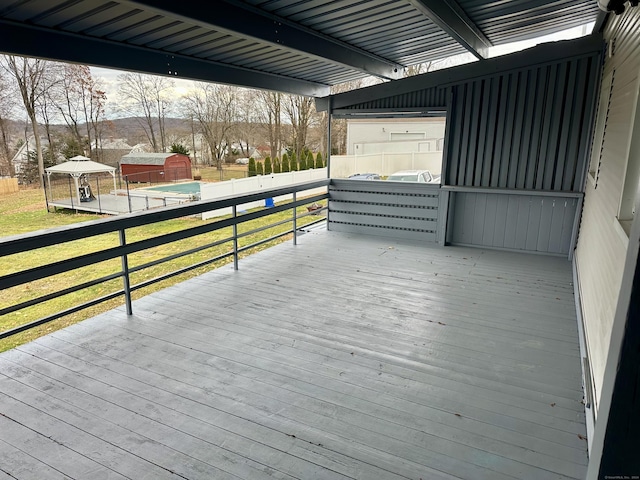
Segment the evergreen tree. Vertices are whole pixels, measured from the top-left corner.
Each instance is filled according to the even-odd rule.
[[[281,173],[281,164],[280,160],[276,157],[273,161],[273,172],[277,174],[277,173]]]
[[[190,152],[187,147],[180,143],[173,143],[170,148],[170,153],[174,153],[181,154],[188,156],[189,156]]]
[[[84,155],[84,149],[82,144],[73,136],[69,136],[69,137],[65,139],[65,143],[60,150],[60,153],[67,159],[71,158],[78,155]]]
[[[307,158],[307,169],[314,169],[315,167],[314,161],[314,157],[311,151],[308,151]]]
[[[266,175],[270,175],[273,171],[272,166],[272,162],[270,156],[268,156],[265,158],[264,165],[264,174]]]
[[[287,154],[288,153],[284,153],[282,157],[282,172],[289,172],[290,170],[290,165],[289,158]]]
[[[23,166],[21,171],[18,175],[19,180],[24,184],[38,183],[44,180],[39,177],[38,157],[36,152],[30,149],[27,153],[27,161]],[[44,169],[56,165],[52,154],[49,149],[45,149],[42,153],[44,165]]]
[[[315,168],[323,168],[324,166],[324,161],[321,152],[318,152],[315,161]]]
[[[292,152],[290,157],[289,160],[289,165],[290,171],[297,171],[298,169],[298,164],[295,152]]]
[[[256,162],[256,167],[257,175],[264,175],[264,171],[263,164],[262,162]]]
[[[256,163],[253,157],[251,157],[249,158],[248,169],[248,175],[249,177],[254,176],[256,176],[257,173],[256,168]]]
[[[307,168],[307,160],[306,153],[303,152],[300,157],[299,165],[298,167],[300,171],[306,170]]]

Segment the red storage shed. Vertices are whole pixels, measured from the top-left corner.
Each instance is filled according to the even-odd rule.
[[[172,153],[131,153],[122,157],[120,163],[121,175],[131,182],[143,182],[153,183],[168,182],[185,179],[192,179],[191,160],[187,155]]]

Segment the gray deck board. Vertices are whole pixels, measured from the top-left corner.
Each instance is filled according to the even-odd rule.
[[[299,245],[283,244],[241,260],[238,272],[227,266],[135,301],[133,317],[127,317],[121,307],[0,355],[0,478],[85,478],[89,478],[288,479],[560,479],[584,477],[587,461],[577,333],[570,264],[563,259],[456,247],[440,248],[381,238],[317,231],[299,236]]]

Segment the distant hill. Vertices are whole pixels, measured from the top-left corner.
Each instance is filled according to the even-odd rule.
[[[130,145],[149,142],[145,132],[146,120],[141,117],[128,117],[126,118],[112,119],[108,120],[104,131],[103,138],[119,138],[126,139]],[[190,120],[177,118],[165,118],[165,129],[168,134],[186,135],[191,132],[191,127]],[[154,126],[157,134],[157,125]]]
[[[145,119],[140,117],[129,117],[125,118],[111,119],[105,121],[105,125],[103,131],[103,139],[107,139],[111,138],[124,139],[131,145],[148,142],[148,141],[143,125],[145,125]],[[190,120],[177,118],[166,118],[165,122],[167,134],[182,136],[190,135],[191,129],[191,125]],[[20,138],[24,138],[26,130],[27,135],[31,135],[31,124],[24,121],[18,120],[6,119],[5,121],[10,137],[15,141]],[[66,133],[68,127],[64,124],[58,123],[50,125],[50,129],[53,134],[62,135]],[[43,125],[40,125],[41,131],[41,136],[45,136],[45,129]],[[81,125],[79,130],[84,131],[84,125]]]

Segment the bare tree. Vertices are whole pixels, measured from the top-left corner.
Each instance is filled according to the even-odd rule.
[[[240,152],[243,157],[250,157],[251,145],[255,146],[258,141],[258,135],[256,125],[260,120],[260,110],[258,98],[259,94],[257,90],[243,89],[239,89],[237,93],[237,120],[233,130],[233,134],[240,148]]]
[[[300,155],[306,145],[308,132],[313,120],[315,120],[315,103],[313,98],[297,95],[283,94],[283,110],[291,125],[292,129],[292,136],[291,143],[298,159]]]
[[[270,146],[270,156],[277,159],[280,155],[282,140],[282,126],[281,122],[282,108],[282,94],[278,92],[268,91],[258,91],[257,94],[261,104],[258,115],[260,116],[263,124],[266,127]]]
[[[322,112],[319,121],[321,132],[321,145],[320,149],[324,154],[324,159],[328,158],[329,153],[344,154],[346,151],[346,141],[347,123],[345,119],[332,119],[331,146],[331,153],[327,144],[327,136],[329,116],[327,112]],[[378,79],[371,77],[372,78],[359,79],[335,85],[331,87],[331,94],[337,94],[353,90],[374,84],[379,83]]]
[[[104,111],[106,100],[106,95],[99,81],[93,80],[89,66],[69,64],[64,64],[56,71],[59,79],[54,88],[49,88],[47,98],[48,102],[55,107],[58,113],[65,121],[73,138],[78,144],[83,146],[84,153],[90,156],[99,151],[98,144],[104,117]],[[92,148],[96,148],[96,152],[92,152]]]
[[[47,101],[47,96],[46,94],[40,98],[36,106],[43,124],[45,131],[48,147],[45,151],[43,148],[44,163],[55,163],[56,153],[56,143],[54,140],[51,125],[52,127],[52,117],[56,112],[52,112],[51,103]],[[50,89],[46,89],[48,92]]]
[[[212,157],[220,169],[230,141],[230,135],[237,119],[236,105],[238,89],[230,86],[205,83],[195,83],[194,88],[184,98],[185,112],[187,116],[194,119],[208,146]]]
[[[468,52],[456,55],[437,60],[434,60],[406,67],[403,73],[405,78],[406,77],[417,75],[431,72],[475,61],[477,60],[471,53]]]
[[[20,57],[10,55],[4,57],[1,63],[2,67],[14,77],[34,134],[38,169],[38,178],[41,183],[44,173],[44,161],[39,132],[38,111],[38,106],[46,91],[46,87],[47,71],[50,63],[40,59]]]
[[[0,174],[3,175],[15,176],[15,168],[12,162],[12,149],[10,145],[9,119],[12,111],[12,95],[10,82],[5,70],[0,69]]]
[[[123,110],[139,118],[142,127],[155,152],[165,152],[167,145],[166,140],[165,121],[170,105],[170,92],[174,85],[174,81],[166,77],[154,76],[137,73],[127,73],[119,76],[119,94],[121,98]]]

